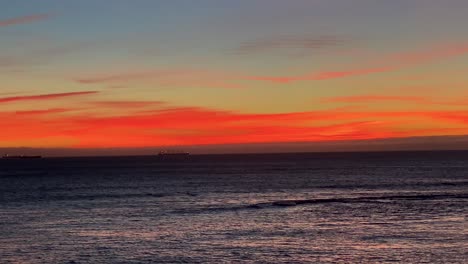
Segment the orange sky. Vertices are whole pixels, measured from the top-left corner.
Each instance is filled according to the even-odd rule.
[[[91,1],[65,5],[59,1],[48,0],[26,6],[9,2],[0,12],[0,148],[14,147],[55,148],[161,147],[218,144],[305,142],[397,138],[432,136],[468,135],[468,40],[465,36],[468,5],[462,1],[395,1],[377,4],[371,1],[359,0],[352,5],[338,1],[257,1],[236,4],[226,1],[202,1],[198,3],[146,1],[135,3],[120,0],[109,6]]]

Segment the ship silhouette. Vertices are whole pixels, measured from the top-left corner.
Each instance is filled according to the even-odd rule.
[[[2,156],[2,159],[38,159],[43,157],[39,155],[12,155],[6,154]]]
[[[157,155],[157,156],[159,159],[172,160],[180,160],[187,159],[190,155],[190,153],[189,152],[181,151],[177,151],[163,150],[165,151],[160,151]]]

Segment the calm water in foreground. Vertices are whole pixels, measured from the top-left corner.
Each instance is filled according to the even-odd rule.
[[[55,158],[35,160],[0,160],[0,263],[385,263],[389,262],[416,263],[466,263],[468,238],[466,219],[468,212],[468,152],[407,152],[402,153],[297,154],[194,156],[186,161],[159,161],[154,157],[85,158]]]

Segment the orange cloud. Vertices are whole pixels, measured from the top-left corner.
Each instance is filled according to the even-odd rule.
[[[88,109],[87,113],[68,111],[74,109],[58,109],[27,111],[21,113],[1,112],[2,128],[0,132],[0,146],[8,146],[13,142],[37,142],[43,144],[79,147],[138,147],[180,145],[243,143],[292,142],[348,140],[439,135],[455,135],[468,134],[468,111],[405,111],[407,112],[333,110],[267,114],[243,113],[195,107],[170,107],[162,104],[163,107],[149,111],[119,114],[114,111],[106,115],[102,113],[94,114]],[[60,114],[68,110],[66,115]]]
[[[159,106],[165,104],[165,102],[159,101],[92,101],[94,102],[90,102],[90,104],[100,107],[109,108],[139,108],[153,106]]]
[[[31,116],[48,115],[62,113],[74,110],[77,110],[75,109],[57,108],[52,108],[54,109],[38,110],[21,111],[17,111],[13,113],[12,114],[24,116]]]
[[[325,71],[303,75],[293,76],[281,76],[277,77],[273,76],[252,76],[248,78],[254,80],[268,81],[280,83],[286,83],[294,81],[311,80],[324,80],[364,75],[394,71],[407,67],[434,62],[452,57],[460,56],[468,53],[468,46],[467,42],[462,44],[454,45],[449,45],[418,52],[405,53],[392,55],[376,63],[376,66],[365,68],[358,68],[341,71]]]
[[[48,14],[35,14],[37,15],[32,15],[20,17],[13,18],[5,20],[0,20],[0,27],[12,26],[13,25],[30,23],[47,19],[52,16]]]
[[[468,112],[466,111],[453,111],[449,112],[439,112],[434,114],[434,118],[450,120],[455,122],[464,124],[468,124]]]
[[[83,91],[81,92],[57,93],[53,94],[31,95],[33,96],[22,96],[6,97],[0,98],[0,103],[6,103],[18,101],[40,100],[48,100],[61,98],[68,97],[80,96],[94,94],[99,93],[96,91]]]

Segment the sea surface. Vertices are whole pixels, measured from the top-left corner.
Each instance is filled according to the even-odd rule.
[[[391,152],[385,153],[341,153],[218,155],[195,155],[186,160],[159,160],[155,157],[46,158],[33,160],[0,160],[0,263],[248,263],[468,263],[468,152]]]

